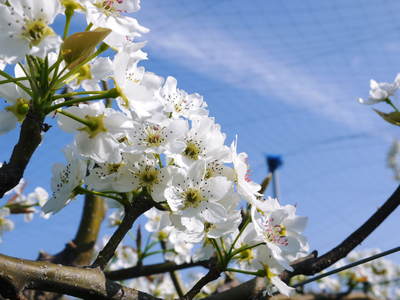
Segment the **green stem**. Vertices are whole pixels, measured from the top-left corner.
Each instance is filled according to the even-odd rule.
[[[0,81],[0,84],[4,84],[7,83],[21,81],[26,80],[29,78],[27,77],[20,77],[16,78],[8,80],[4,80]]]
[[[241,252],[254,248],[258,246],[266,244],[263,242],[260,243],[254,245],[248,246],[247,246],[239,248],[234,251],[233,252],[230,256],[232,258]]]
[[[396,112],[400,112],[399,111],[396,106],[395,106],[389,98],[388,98],[384,101],[391,106]]]
[[[58,110],[57,112],[70,118],[74,120],[87,126],[87,127],[92,128],[93,124],[92,123],[85,120],[81,118],[67,112],[63,110]]]
[[[250,222],[250,218],[246,218],[246,219],[240,231],[233,242],[229,250],[228,255],[230,256],[234,256],[232,255],[231,255],[234,248],[237,242],[244,230]]]
[[[224,261],[224,257],[217,242],[216,243],[215,239],[210,238],[209,240],[210,240],[217,252],[218,260],[222,265]]]
[[[260,272],[256,271],[248,271],[242,270],[231,268],[226,268],[226,271],[240,273],[244,274],[257,276],[261,277],[261,276]]]
[[[15,81],[15,78],[14,78],[7,73],[1,70],[0,71],[0,75],[3,76],[9,80],[13,82],[22,89],[29,95],[32,96],[32,93],[30,89],[18,81]]]
[[[59,79],[58,80],[58,84],[55,85],[62,85],[66,79],[67,79],[73,75],[84,65],[108,49],[109,47],[107,44],[103,43],[99,46],[99,47],[96,52],[95,52],[73,68],[66,74]]]
[[[63,41],[67,37],[69,30],[72,17],[74,13],[74,10],[72,9],[68,9],[68,7],[65,11],[66,19],[63,34]]]
[[[85,31],[89,31],[93,25],[93,23],[90,23],[90,25],[89,23],[85,29]]]
[[[76,187],[78,188],[75,188],[75,192],[76,192],[79,194],[88,194],[98,196],[105,197],[116,200],[116,201],[120,202],[121,200],[121,198],[104,193],[90,190],[84,188],[80,186]]]
[[[90,96],[86,97],[82,97],[70,100],[51,106],[46,110],[46,114],[63,107],[88,101],[98,100],[106,98],[115,98],[119,95],[116,89],[112,89],[110,90],[102,93],[98,95]]]
[[[53,95],[53,100],[59,99],[62,98],[67,98],[79,95],[96,94],[103,94],[107,91],[83,91],[79,92],[74,92],[62,94],[58,94],[54,96]]]

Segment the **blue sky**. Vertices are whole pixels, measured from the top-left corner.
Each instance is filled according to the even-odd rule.
[[[265,1],[209,0],[199,1],[177,0],[142,0],[142,10],[136,14],[141,24],[150,28],[151,32],[143,37],[148,43],[145,49],[151,59],[144,64],[147,69],[165,77],[171,75],[177,78],[179,87],[188,91],[201,93],[209,104],[210,113],[220,123],[229,144],[238,133],[239,149],[249,154],[253,180],[260,181],[266,174],[265,154],[281,154],[284,161],[280,174],[282,203],[297,204],[299,214],[309,216],[309,225],[306,232],[312,249],[317,249],[322,253],[338,243],[376,210],[394,190],[397,184],[385,164],[386,155],[392,139],[400,136],[397,128],[382,121],[369,107],[358,104],[356,98],[368,96],[370,78],[391,82],[400,70],[398,55],[400,48],[400,21],[397,15],[400,3],[394,0],[379,2],[367,0],[341,1]],[[77,200],[49,220],[36,219],[28,224],[16,217],[16,231],[5,235],[0,251],[7,254],[35,259],[40,249],[56,253],[73,235],[79,219],[81,202]],[[28,191],[39,185],[49,188],[51,164],[65,161],[60,150],[72,138],[53,127],[46,135],[43,143],[35,154],[26,174],[29,185]],[[398,241],[393,238],[399,225],[400,212],[396,211],[360,248],[379,247],[384,250],[398,246]],[[18,135],[14,132],[0,137],[0,160],[7,160]],[[390,256],[400,261],[399,254]]]

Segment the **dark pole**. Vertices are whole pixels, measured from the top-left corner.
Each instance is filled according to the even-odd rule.
[[[273,193],[273,197],[278,199],[279,201],[280,199],[279,181],[277,169],[282,166],[283,163],[282,158],[280,155],[267,155],[266,158],[268,169],[269,171],[272,175]]]

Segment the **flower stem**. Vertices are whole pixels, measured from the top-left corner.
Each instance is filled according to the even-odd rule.
[[[19,78],[15,78],[6,80],[2,80],[1,79],[0,84],[10,83],[11,82],[15,82],[19,81],[26,80],[29,78],[27,77],[17,77]]]
[[[118,93],[116,89],[112,89],[110,90],[105,92],[101,92],[97,95],[85,97],[82,97],[70,100],[51,106],[46,110],[46,114],[63,107],[88,101],[98,100],[106,98],[114,98],[118,96]],[[66,95],[68,94],[63,94]]]
[[[87,127],[92,128],[93,126],[93,124],[92,123],[85,120],[81,118],[67,112],[63,110],[58,110],[57,112],[70,118],[74,120],[87,126]]]
[[[122,198],[105,193],[96,191],[89,190],[84,188],[80,186],[79,185],[76,189],[75,187],[75,192],[77,192],[79,194],[83,194],[88,195],[86,194],[97,196],[105,197],[116,200],[116,201],[120,202]]]
[[[3,76],[12,82],[13,82],[22,89],[28,94],[31,96],[32,96],[32,93],[30,89],[18,81],[14,80],[16,79],[14,78],[7,73],[1,70],[0,71],[0,75]]]
[[[66,19],[63,34],[63,41],[67,37],[69,30],[72,17],[74,13],[74,9],[70,9],[68,7],[65,11]]]
[[[391,106],[396,112],[400,112],[399,111],[396,106],[395,106],[389,98],[388,98],[384,101]]]
[[[248,271],[242,270],[231,268],[227,268],[226,271],[240,273],[244,274],[257,276],[261,276],[260,272],[256,271]]]

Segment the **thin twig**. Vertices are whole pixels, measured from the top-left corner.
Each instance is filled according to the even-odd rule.
[[[176,271],[171,270],[170,272],[169,270],[169,274],[174,286],[177,293],[180,298],[182,298],[184,295],[183,291],[180,285],[179,280],[175,272]],[[165,257],[166,247],[166,243],[162,240],[160,240],[161,247],[164,253],[164,257]]]
[[[315,281],[320,279],[337,273],[356,266],[363,264],[368,262],[400,251],[400,247],[396,247],[394,248],[380,253],[357,261],[346,265],[324,273],[313,277],[296,284],[295,283],[292,287],[296,288]]]
[[[323,270],[337,262],[339,260],[343,258],[362,242],[400,205],[400,185],[389,198],[367,221],[351,234],[337,246],[320,257],[311,258],[300,263],[295,266],[292,272],[285,271],[280,275],[281,279],[287,282],[292,277],[296,275],[313,275]]]

